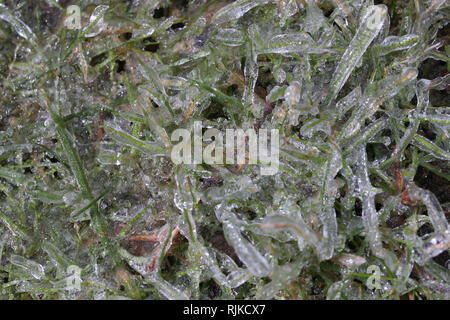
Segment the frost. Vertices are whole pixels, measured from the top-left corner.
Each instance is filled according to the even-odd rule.
[[[281,266],[277,265],[274,269],[274,275],[270,283],[263,285],[260,290],[258,299],[266,300],[271,299],[284,287],[291,281],[295,279],[300,272],[304,266],[304,261],[298,261],[300,262],[286,264]]]
[[[328,135],[332,134],[331,133],[331,130],[329,122],[320,120],[314,118],[314,119],[311,120],[303,124],[302,128],[299,130],[301,130],[301,134],[308,137],[312,137],[312,135],[316,132],[321,131]]]
[[[342,167],[342,156],[340,150],[335,146],[331,146],[332,152],[326,164],[322,180],[322,184],[320,196],[321,200],[321,206],[322,208],[319,217],[323,224],[322,239],[320,244],[319,255],[322,259],[329,259],[333,256],[335,243],[335,239],[337,238],[337,228],[336,213],[334,207],[334,201],[337,196],[337,184],[335,180],[335,177]]]
[[[351,254],[341,254],[337,259],[338,262],[348,268],[356,267],[366,263],[367,262],[365,258],[363,257]]]
[[[298,5],[296,1],[294,0],[286,0],[284,1],[279,1],[278,3],[279,15],[281,19],[280,21],[280,25],[282,28],[285,24],[287,19],[297,13],[298,9]]]
[[[208,269],[211,274],[211,277],[217,280],[219,283],[228,284],[228,280],[222,272],[219,267],[215,258],[204,246],[197,242],[193,244],[194,248],[193,250],[195,255],[196,252],[198,254],[196,256],[200,255],[200,262]],[[231,287],[232,287],[236,284],[232,284]]]
[[[416,185],[412,184],[407,188],[407,193],[410,200],[414,202],[422,202],[427,208],[429,217],[436,232],[444,234],[449,234],[450,231],[448,222],[442,209],[439,203],[434,194],[426,190],[419,188]]]
[[[278,68],[273,72],[275,72],[275,76],[278,83],[283,83],[286,79],[286,73],[282,68]]]
[[[362,87],[358,86],[350,92],[347,96],[340,100],[336,103],[336,114],[339,115],[343,115],[349,110],[357,104],[361,96],[361,88]]]
[[[249,106],[254,103],[254,94],[255,86],[257,81],[258,75],[257,55],[254,48],[255,43],[255,39],[257,31],[255,26],[249,27],[249,36],[251,40],[248,45],[247,51],[248,51],[245,63],[244,72],[245,82],[245,86],[242,101],[243,105]]]
[[[325,17],[322,11],[316,4],[317,3],[313,0],[306,0],[306,12],[307,14],[305,20],[305,24],[304,29],[311,33],[311,34],[315,35],[320,31],[328,27],[327,22]]]
[[[247,197],[257,190],[257,186],[252,182],[251,178],[247,176],[237,177],[233,177],[229,176],[226,182],[226,187],[222,188],[212,187],[206,194],[206,198],[210,198],[210,199],[215,201],[219,200],[223,200],[231,198],[245,198]]]
[[[301,214],[297,213],[297,217],[293,218],[288,217],[284,216],[274,215],[269,216],[260,223],[260,227],[267,230],[292,230],[297,237],[299,250],[304,250],[306,245],[307,244],[311,245],[316,251],[319,241],[317,237],[302,219]]]

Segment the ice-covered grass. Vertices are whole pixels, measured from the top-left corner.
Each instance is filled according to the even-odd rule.
[[[450,204],[448,70],[450,61],[448,40],[449,2],[444,0],[316,0],[173,1],[169,0],[97,1],[22,1],[2,0],[0,10],[0,298],[5,299],[385,299],[450,299],[450,230],[448,220]],[[193,130],[195,121],[201,121],[203,128],[229,129],[233,128],[278,129],[281,137],[280,169],[273,177],[260,175],[259,165],[175,165],[170,161],[171,133],[178,128]],[[81,13],[80,30],[65,24],[65,7],[78,4]],[[379,289],[369,286],[377,282],[370,270],[380,268]],[[73,270],[81,270],[79,289]]]

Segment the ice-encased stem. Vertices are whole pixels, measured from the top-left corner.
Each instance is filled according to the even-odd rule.
[[[394,96],[403,88],[417,77],[418,71],[413,68],[407,68],[400,73],[372,84],[366,88],[361,105],[357,108],[355,108],[351,116],[343,126],[343,129],[340,133],[337,139],[339,143],[349,138],[359,131],[364,124],[365,119],[372,116],[379,109],[380,105],[388,99]]]
[[[380,31],[382,28],[387,15],[387,7],[384,5],[377,5],[373,6],[370,6],[362,20],[362,23],[359,27],[354,37],[350,43],[347,49],[344,53],[341,58],[330,85],[328,93],[325,100],[324,105],[327,106],[336,98],[339,92],[346,82],[354,68],[355,68],[370,44]]]
[[[323,226],[322,239],[319,248],[319,255],[322,260],[330,259],[333,255],[334,249],[334,245],[337,241],[337,228],[336,213],[334,207],[334,203],[337,192],[334,179],[335,177],[342,167],[342,156],[340,150],[334,144],[330,144],[332,151],[325,168],[320,195],[322,209],[319,216]]]
[[[253,24],[248,31],[249,34],[248,51],[245,63],[244,73],[245,79],[245,86],[243,95],[242,99],[242,103],[247,109],[253,104],[254,100],[254,91],[258,76],[257,55],[254,46],[255,46],[256,28]]]
[[[149,282],[155,286],[161,294],[165,296],[167,299],[172,300],[188,300],[189,298],[184,292],[179,289],[175,287],[165,280],[156,274],[155,276],[150,279],[149,278]]]
[[[65,127],[64,122],[56,112],[52,108],[48,96],[42,88],[40,91],[41,95],[54,123],[55,123],[57,133],[66,155],[72,172],[84,198],[89,202],[93,202],[95,200],[90,187],[79,155],[73,144]],[[107,235],[107,222],[105,218],[98,209],[97,203],[94,203],[90,208],[90,217],[94,230],[107,245],[109,252],[116,261],[116,263],[118,258],[117,253],[113,246],[110,246],[111,242]]]
[[[268,0],[239,0],[231,3],[225,6],[215,13],[211,19],[211,23],[214,24],[228,23],[230,20],[234,20],[239,18],[247,12],[257,6],[262,5],[268,2]]]
[[[420,188],[414,184],[411,184],[406,190],[409,198],[413,202],[422,202],[427,208],[428,215],[435,231],[444,234],[448,233],[450,231],[449,224],[441,207],[439,201],[433,193],[427,190]]]
[[[381,237],[378,227],[378,214],[375,207],[375,195],[381,191],[372,186],[369,178],[367,164],[367,156],[365,147],[361,146],[355,149],[357,161],[355,165],[356,169],[355,173],[357,181],[357,193],[359,196],[362,203],[362,213],[363,223],[367,233],[371,250],[376,256],[380,257],[383,255]]]
[[[271,273],[271,269],[269,264],[265,258],[258,251],[254,246],[241,235],[240,229],[228,220],[223,220],[223,228],[224,234],[226,238],[230,245],[234,248],[236,253],[241,261],[245,264],[250,272],[254,275],[258,277],[263,277],[267,276]]]
[[[420,115],[426,112],[426,109],[429,103],[429,95],[428,91],[429,89],[430,81],[422,79],[416,84],[416,88],[417,106],[412,117],[411,118],[411,122],[400,141],[396,147],[394,152],[392,156],[387,160],[380,165],[380,169],[384,169],[390,164],[397,160],[403,152],[413,139],[419,127],[420,123]]]
[[[15,254],[11,254],[11,255],[9,260],[11,264],[19,267],[26,271],[29,274],[34,278],[38,280],[43,279],[41,278],[45,277],[45,272],[44,267],[40,264],[34,261]]]
[[[37,39],[35,34],[33,32],[30,27],[17,17],[5,6],[2,4],[0,4],[0,20],[3,20],[11,24],[12,26],[19,35],[20,36],[30,42],[33,46],[37,47],[36,39]]]
[[[302,217],[300,213],[294,218],[288,216],[276,214],[271,215],[266,217],[259,225],[260,228],[268,230],[292,230],[298,238],[299,248],[301,251],[304,246],[305,242],[311,246],[316,253],[318,253],[319,241],[315,233],[307,226]]]

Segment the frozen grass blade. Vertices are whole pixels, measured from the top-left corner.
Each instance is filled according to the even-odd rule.
[[[329,87],[327,95],[323,104],[328,107],[330,103],[334,100],[354,69],[372,41],[378,34],[382,28],[387,15],[387,9],[385,5],[370,6],[362,19],[362,23],[359,27],[354,37],[341,58]]]
[[[416,109],[414,111],[414,115],[410,117],[410,124],[408,128],[405,132],[394,152],[392,156],[387,160],[379,165],[380,169],[384,169],[398,159],[412,140],[418,129],[420,124],[420,120],[419,115],[426,112],[429,102],[429,96],[428,92],[430,83],[430,81],[426,80],[420,80],[416,86],[416,95],[418,100]]]
[[[232,245],[240,259],[247,267],[252,274],[258,277],[262,277],[267,276],[271,273],[271,269],[269,264],[265,258],[258,251],[251,243],[243,238],[239,229],[230,220],[226,220],[222,222],[225,236],[231,245]]]
[[[419,41],[419,36],[415,35],[406,35],[401,37],[395,36],[391,36],[384,39],[383,42],[376,46],[372,49],[375,50],[376,54],[382,56],[386,55],[392,52],[410,49],[413,46]]]
[[[46,107],[50,114],[55,124],[58,135],[65,152],[73,174],[74,175],[84,197],[87,201],[92,202],[94,199],[80,160],[78,153],[73,146],[62,121],[59,116],[55,113],[50,105],[50,101],[43,89],[40,92],[46,105]],[[91,220],[95,231],[102,239],[107,240],[106,221],[99,211],[96,203],[90,209]]]
[[[28,41],[36,48],[38,48],[36,41],[36,36],[28,25],[27,25],[21,20],[12,13],[7,7],[2,4],[0,4],[0,20],[3,20],[11,24],[12,26],[15,30],[20,36]]]
[[[225,6],[215,13],[211,20],[212,24],[220,24],[229,22],[231,20],[237,19],[244,15],[247,12],[257,6],[262,5],[268,2],[268,0],[239,0]]]
[[[330,144],[332,152],[327,161],[322,180],[322,184],[319,197],[320,201],[321,209],[319,216],[323,226],[322,236],[319,253],[321,259],[325,260],[329,259],[333,256],[335,240],[337,237],[337,228],[336,213],[334,208],[335,196],[337,191],[336,184],[334,180],[335,177],[342,167],[342,157],[341,152],[337,146]]]
[[[109,7],[80,0],[83,26],[74,31],[64,22],[65,8],[61,1],[48,0],[41,3],[4,1],[0,6],[0,77],[4,84],[0,100],[0,282],[0,299],[325,299],[449,299],[449,279],[445,261],[450,242],[445,189],[449,179],[449,117],[446,92],[448,85],[445,27],[448,10],[444,0],[398,0],[375,6],[372,0],[307,1],[191,1],[181,6],[173,1],[143,0],[117,3]],[[279,170],[272,176],[262,175],[260,168],[266,161],[260,158],[256,164],[174,164],[169,156],[173,146],[169,135],[182,127],[192,133],[193,126],[201,131],[234,129],[277,130],[280,136]],[[381,288],[374,291],[366,287],[370,264],[381,267]],[[70,266],[80,266],[83,282],[79,291],[69,290]],[[201,139],[202,150],[219,139]]]
[[[167,151],[165,147],[155,142],[149,142],[143,141],[137,138],[133,135],[127,133],[120,129],[116,129],[109,125],[105,123],[104,127],[113,134],[113,138],[117,140],[119,143],[123,143],[136,149],[146,153],[147,154],[152,156],[159,155],[166,155]]]
[[[235,107],[236,111],[242,111],[246,110],[245,106],[238,100],[235,98],[225,94],[224,93],[205,84],[201,82],[191,79],[190,80],[191,82],[214,95],[217,100],[225,106],[230,105]]]
[[[399,74],[390,77],[373,84],[367,88],[364,94],[362,106],[361,105],[353,111],[352,116],[347,121],[337,140],[342,141],[349,138],[359,131],[363,125],[363,122],[374,114],[379,109],[380,105],[390,98],[397,94],[400,90],[414,80],[415,80],[418,74],[417,69],[409,68],[404,70]]]

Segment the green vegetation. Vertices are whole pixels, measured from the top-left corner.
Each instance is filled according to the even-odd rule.
[[[0,299],[450,299],[450,228],[448,223],[450,204],[450,155],[448,90],[450,65],[448,29],[450,6],[446,0],[239,0],[235,1],[203,0],[59,0],[20,1],[0,0]],[[201,121],[204,128],[278,129],[280,134],[280,166],[277,175],[260,175],[260,165],[174,165],[170,158],[171,133],[180,127],[193,131],[195,121]],[[80,7],[80,28],[73,27],[65,11],[70,4]],[[380,268],[380,288],[370,289],[372,266]],[[81,286],[76,289],[72,271],[81,268]]]

